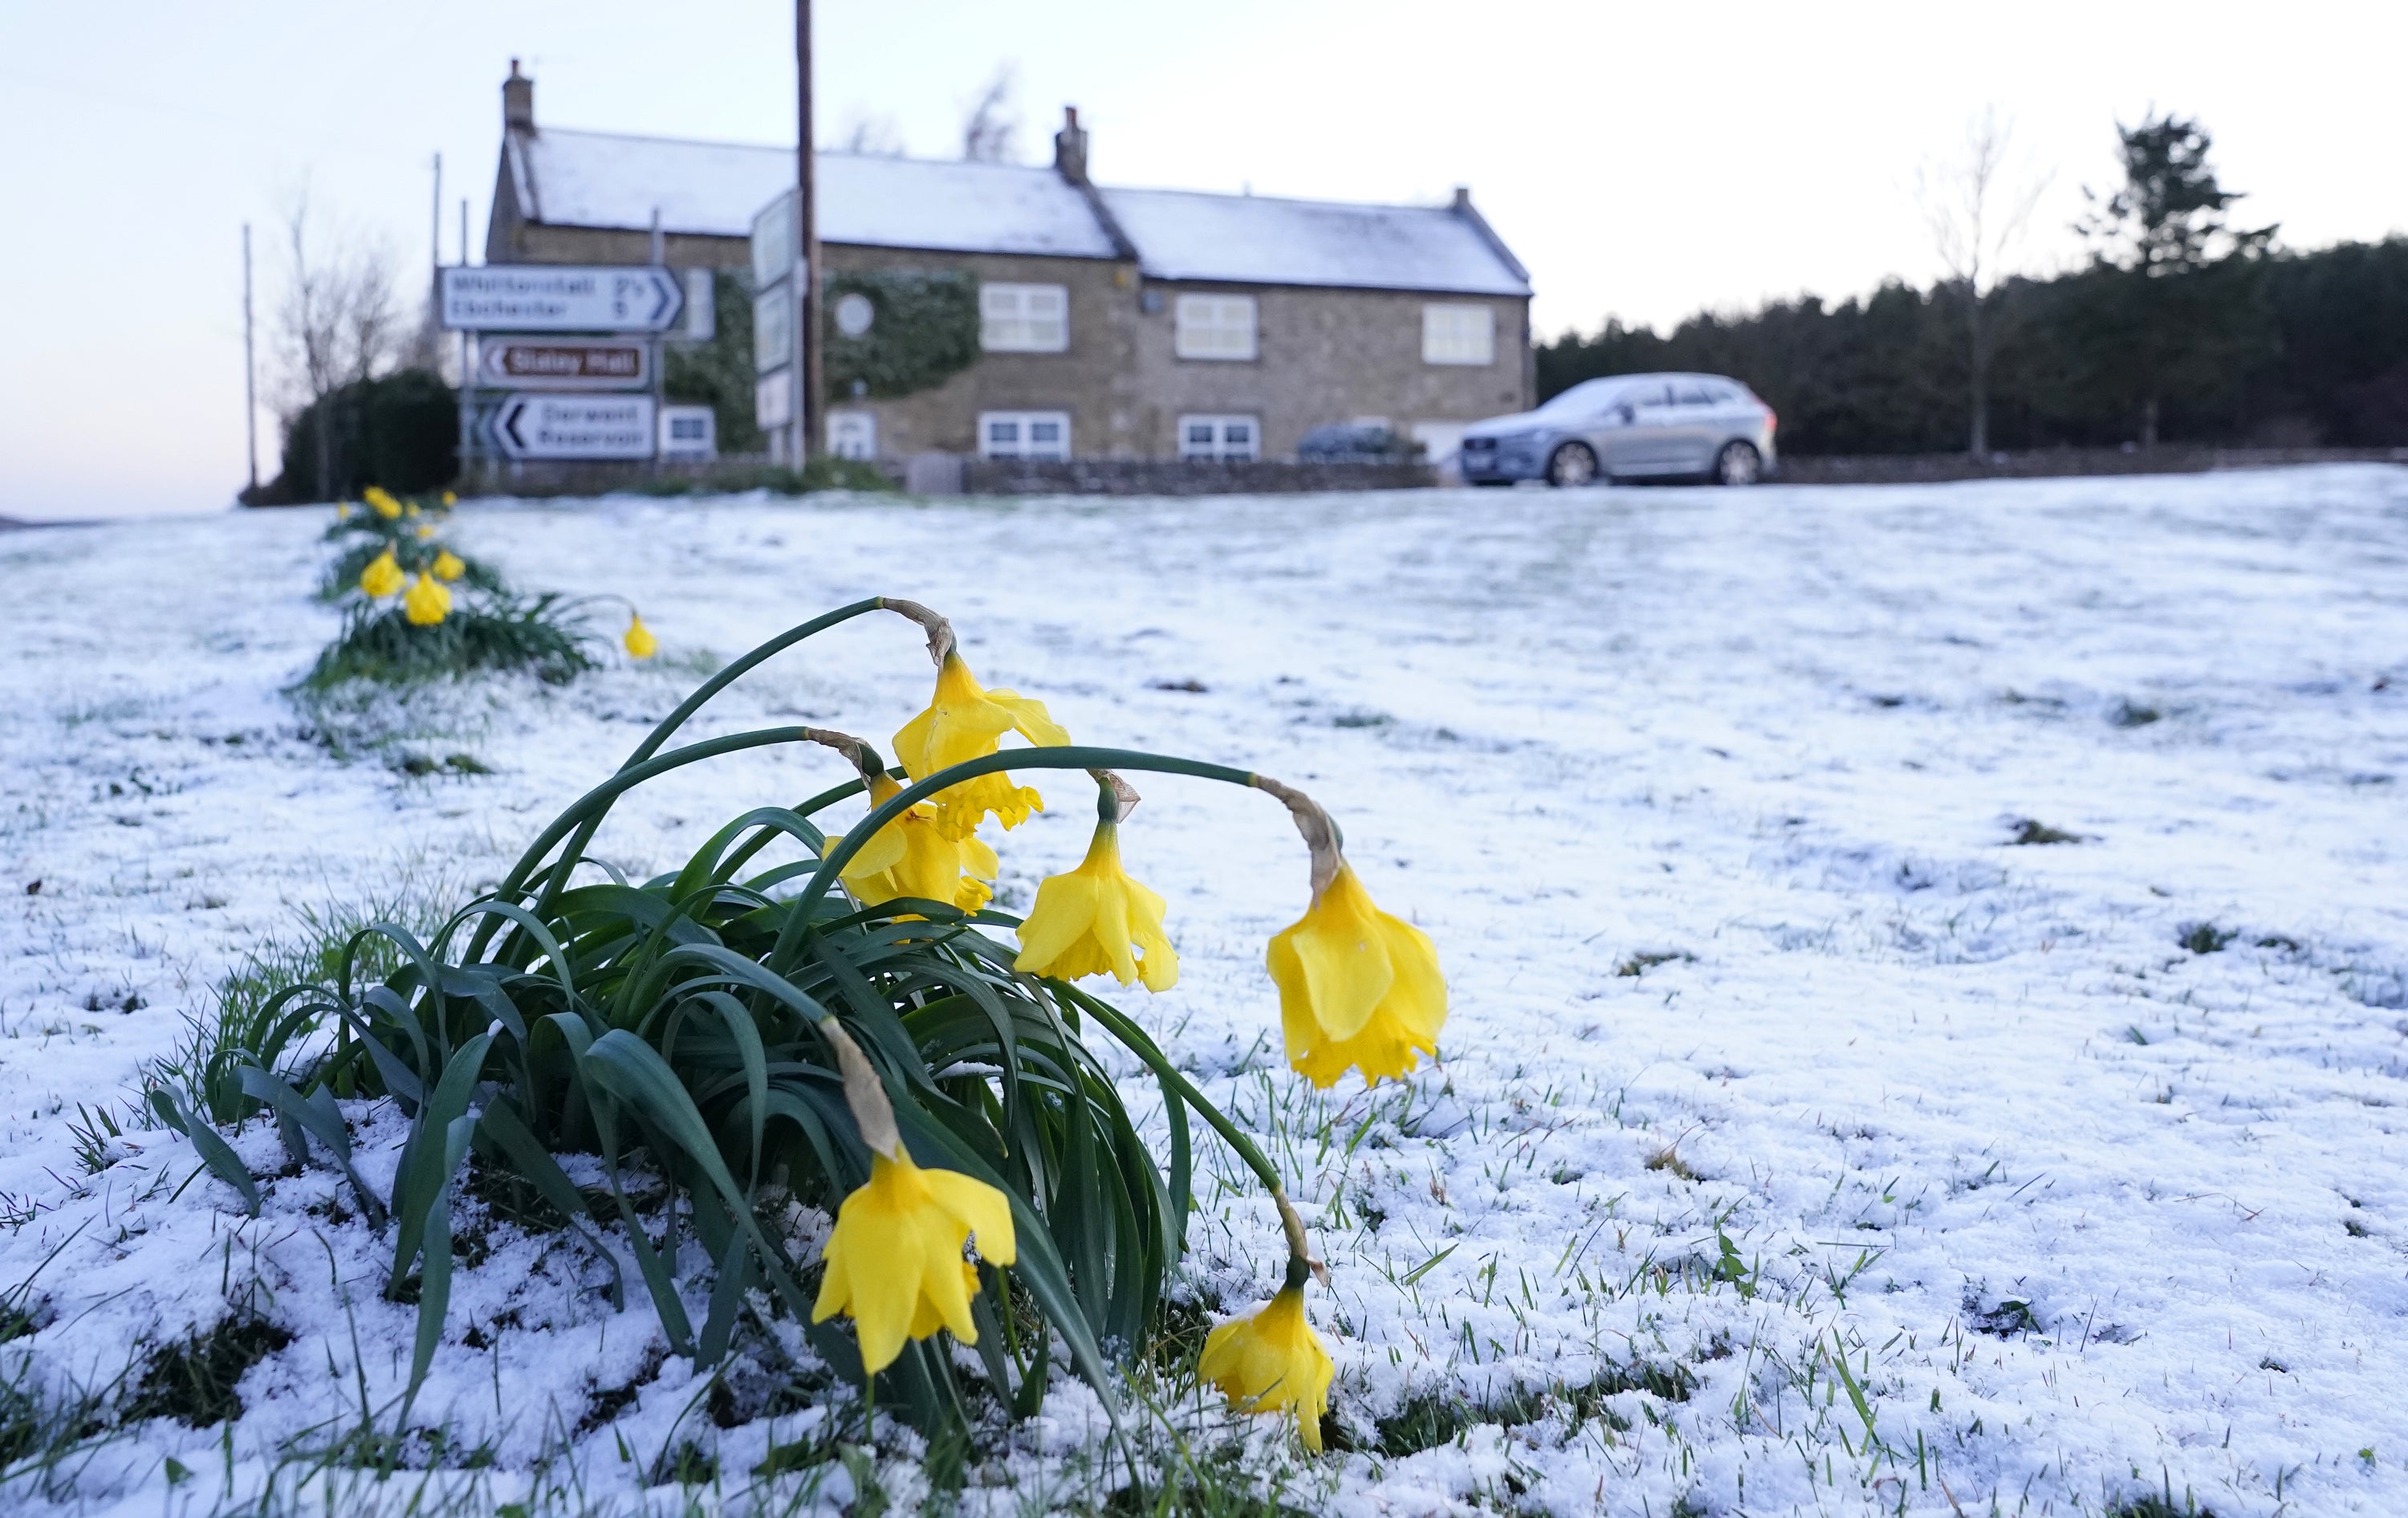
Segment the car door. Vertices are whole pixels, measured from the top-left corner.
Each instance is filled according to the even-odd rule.
[[[1701,380],[1685,379],[1674,381],[1663,436],[1665,472],[1688,474],[1707,472],[1723,437],[1723,408],[1718,400],[1718,387]]]
[[[1662,472],[1663,443],[1660,436],[1670,412],[1670,389],[1662,381],[1650,380],[1629,385],[1617,393],[1596,435],[1601,466],[1612,476],[1638,476]]]

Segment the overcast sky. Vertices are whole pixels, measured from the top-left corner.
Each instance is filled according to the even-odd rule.
[[[1918,164],[1956,150],[1970,116],[1989,103],[2013,115],[2028,171],[2052,176],[2025,253],[2034,269],[2070,261],[2081,186],[2114,182],[2113,125],[2157,107],[2197,115],[2213,130],[2224,180],[2295,247],[2408,231],[2399,70],[2408,48],[2408,7],[2398,4],[1929,6],[1246,0],[1173,7],[1096,0],[819,0],[820,135],[827,142],[868,120],[916,155],[954,155],[965,108],[1000,64],[1014,69],[1024,159],[1044,159],[1063,103],[1082,107],[1096,178],[1111,183],[1435,203],[1462,183],[1533,272],[1541,335],[1621,318],[1667,325],[1698,308],[1734,309],[1800,291],[1861,294],[1891,276],[1928,279],[1934,263],[1911,189]],[[36,518],[220,508],[244,480],[239,229],[253,222],[263,339],[280,286],[279,208],[305,184],[319,208],[388,241],[415,275],[427,257],[432,154],[443,154],[443,258],[457,257],[458,199],[466,195],[478,254],[500,134],[497,86],[514,54],[535,78],[539,123],[780,144],[794,141],[792,9],[736,0],[422,0],[406,7],[275,0],[215,7],[0,0],[0,287],[15,304],[0,335],[0,514]],[[275,417],[262,406],[261,469],[275,469]]]

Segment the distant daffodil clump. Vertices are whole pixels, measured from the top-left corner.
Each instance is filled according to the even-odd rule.
[[[1181,971],[1166,901],[1125,865],[1140,773],[1213,780],[1262,792],[1283,805],[1303,840],[1310,904],[1265,949],[1289,1065],[1314,1086],[1401,1078],[1436,1053],[1447,992],[1431,938],[1375,906],[1322,804],[1283,782],[1235,766],[1132,750],[1080,746],[1037,698],[979,685],[946,619],[912,601],[877,596],[824,614],[764,643],[703,681],[611,774],[553,819],[502,879],[423,942],[381,923],[351,940],[339,981],[287,988],[253,1042],[224,1050],[182,1088],[153,1087],[150,1105],[255,1214],[262,1186],[214,1126],[274,1112],[293,1163],[337,1168],[366,1226],[390,1224],[386,1296],[417,1304],[417,1347],[399,1394],[403,1422],[445,1334],[453,1209],[472,1151],[492,1185],[526,1186],[612,1276],[632,1261],[669,1349],[707,1372],[786,1317],[827,1367],[933,1437],[977,1424],[964,1377],[1022,1418],[1037,1412],[1061,1355],[1118,1419],[1120,1377],[1165,1339],[1164,1296],[1196,1209],[1193,1124],[1208,1127],[1261,1183],[1286,1247],[1269,1299],[1211,1331],[1195,1373],[1238,1410],[1287,1418],[1304,1447],[1318,1452],[1335,1367],[1308,1313],[1308,1287],[1327,1278],[1266,1148],[1199,1090],[1131,1016],[1079,984],[1099,977],[1169,994]],[[893,736],[894,766],[863,738],[813,725],[762,728],[668,745],[733,680],[818,634],[879,610],[917,623],[937,670],[930,703]],[[660,776],[742,751],[828,750],[843,778],[803,799],[756,798],[674,870],[633,880],[589,852],[615,803]],[[1001,861],[982,824],[1011,830],[1045,807],[1036,771],[1082,772],[1094,782],[1097,817],[1082,859],[1041,881],[1025,919],[994,906]],[[351,1164],[341,1103],[389,1103],[411,1124],[389,1186],[371,1186]],[[399,615],[453,622],[430,593],[458,584],[394,551],[363,563],[364,595],[401,596]],[[1157,1090],[1171,1153],[1166,1166],[1132,1117],[1115,1071],[1131,1068]],[[365,985],[348,968],[377,938],[394,972]],[[829,1395],[817,1371],[801,1371],[781,1396],[789,1407]],[[867,811],[839,832],[822,814],[850,802]]]
[[[514,592],[495,568],[453,548],[445,538],[457,500],[449,491],[431,500],[405,499],[371,485],[359,503],[339,503],[325,536],[343,546],[321,578],[317,594],[346,609],[345,627],[305,677],[304,685],[320,690],[355,679],[398,683],[492,670],[524,670],[550,683],[562,683],[596,666],[601,640],[588,628],[585,608],[598,596],[569,600],[552,594],[526,596]],[[621,645],[631,659],[650,659],[657,651],[657,640],[631,606]]]

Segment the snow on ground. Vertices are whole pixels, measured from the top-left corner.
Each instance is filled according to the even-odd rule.
[[[130,1426],[95,1457],[0,1488],[0,1501],[198,1513],[400,1376],[408,1339],[369,1234],[307,1212],[332,1189],[318,1171],[284,1181],[256,1224],[195,1167],[182,1138],[132,1129],[96,1176],[76,1159],[77,1106],[115,1105],[249,948],[295,935],[295,911],[473,888],[625,752],[713,660],[860,594],[912,595],[952,615],[981,678],[1043,697],[1075,736],[1257,766],[1327,801],[1375,897],[1436,938],[1454,997],[1440,1064],[1405,1087],[1314,1095],[1281,1066],[1261,945],[1304,901],[1301,849],[1263,796],[1154,777],[1124,838],[1132,869],[1168,897],[1184,976],[1168,995],[1120,996],[1291,1166],[1334,1280],[1313,1310],[1340,1367],[1337,1411],[1369,1448],[1291,1468],[1285,1500],[1339,1512],[2099,1512],[2153,1493],[2230,1514],[2408,1510],[2401,1105],[2408,1096],[2408,865],[2400,816],[2408,742],[2408,470],[2345,467],[2200,477],[1852,489],[1671,490],[950,504],[743,499],[468,508],[458,536],[526,584],[631,595],[664,639],[664,658],[551,693],[502,683],[423,707],[391,730],[308,725],[281,695],[337,621],[309,596],[323,514],[294,512],[2,536],[0,1080],[0,1289],[68,1242],[36,1284],[46,1326],[4,1351],[45,1385],[100,1379],[243,1300],[295,1338],[249,1374],[233,1427]],[[498,1450],[501,1489],[557,1435],[588,1495],[624,1493],[671,1438],[723,1439],[722,1469],[739,1472],[793,1428],[719,1431],[684,1413],[700,1382],[653,1348],[648,1307],[612,1315],[566,1245],[521,1239],[466,1272],[421,1414]],[[858,621],[738,686],[710,725],[807,720],[882,738],[924,701],[929,671],[909,625]],[[599,847],[633,872],[674,863],[729,815],[831,783],[833,759],[776,750],[680,774],[624,805]],[[1253,1195],[1228,1189],[1194,1226],[1193,1290],[1230,1311],[1275,1283],[1277,1225]],[[1073,1387],[963,1501],[997,1512],[1079,1468],[1092,1408]],[[1001,838],[1009,905],[1084,848],[1083,788],[1054,783],[1054,810]],[[1473,1426],[1409,1454],[1399,1410],[1468,1407]],[[586,1429],[595,1391],[634,1382],[618,1424]],[[494,772],[411,776],[401,762],[458,752]],[[264,1175],[280,1158],[258,1126],[237,1141]],[[2016,846],[2027,821],[2079,839]],[[393,1163],[371,1119],[363,1164]]]

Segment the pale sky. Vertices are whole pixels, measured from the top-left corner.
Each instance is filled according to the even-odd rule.
[[[865,117],[887,122],[915,156],[953,156],[965,107],[1000,64],[1015,68],[1023,158],[1042,161],[1064,102],[1080,107],[1101,181],[1343,199],[1437,202],[1461,183],[1533,272],[1541,336],[1618,316],[1665,326],[1700,307],[1730,310],[1807,290],[1839,297],[1934,269],[1911,188],[1919,163],[1953,150],[1985,104],[2010,114],[2030,168],[2052,175],[2023,258],[2035,270],[2069,262],[2081,186],[2114,183],[2113,126],[2157,106],[2204,120],[2226,183],[2294,247],[2408,231],[2400,71],[2408,53],[2408,7],[2393,3],[1876,5],[1226,0],[1206,7],[1082,0],[819,0],[820,137],[829,143]],[[734,0],[422,0],[408,7],[280,0],[225,6],[0,0],[0,286],[16,304],[0,334],[0,514],[34,519],[220,509],[244,480],[239,228],[253,222],[265,380],[282,200],[306,182],[316,205],[390,240],[415,281],[427,258],[431,154],[443,154],[443,258],[455,258],[458,198],[467,195],[478,252],[499,145],[498,83],[515,53],[535,79],[539,123],[777,144],[794,140],[792,8]],[[275,472],[276,418],[262,405],[261,474]]]

